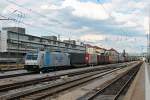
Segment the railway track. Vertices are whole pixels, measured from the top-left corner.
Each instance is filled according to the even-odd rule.
[[[0,79],[9,78],[21,76],[30,75],[35,73],[29,72],[24,72],[22,73],[11,74],[5,75],[0,75]]]
[[[1,74],[2,73],[12,71],[23,70],[25,68],[15,68],[13,69],[8,69],[2,70],[0,69]]]
[[[97,70],[93,72],[79,74],[71,77],[72,78],[68,78],[65,80],[60,79],[56,81],[52,81],[44,83],[44,86],[43,83],[36,86],[34,84],[34,88],[31,88],[31,87],[27,89],[24,89],[24,91],[16,93],[4,95],[0,97],[1,99],[5,98],[6,99],[22,99],[27,100],[25,99],[37,100],[41,99],[58,92],[62,91],[66,89],[71,88],[80,84],[93,80],[97,78],[103,77],[104,75],[109,74],[117,70],[119,70],[123,68],[124,67],[120,67],[120,68],[113,69],[109,69],[99,70],[99,71]]]
[[[9,71],[20,70],[24,68],[24,64],[0,64],[0,71],[3,72]]]
[[[38,78],[25,81],[12,83],[3,85],[0,86],[0,92],[9,91],[10,90],[19,88],[31,85],[40,83],[41,82],[51,81],[54,80],[58,79],[62,76],[66,76],[67,75],[69,77],[81,74],[87,73],[93,71],[97,71],[105,69],[113,69],[114,67],[114,65],[110,66],[104,67],[89,69],[83,70],[70,72],[66,73],[64,73],[56,75],[43,77],[41,78],[42,77]],[[120,65],[119,63],[118,67],[125,67],[125,66],[133,64],[134,63],[127,63],[129,64],[124,64]],[[116,64],[115,66],[117,66]]]
[[[66,80],[60,79],[60,80],[58,79],[57,81],[53,81],[44,83],[39,83],[41,84],[37,85],[37,89],[35,85],[34,88],[30,88],[30,89],[28,88],[27,90],[13,94],[4,96],[2,97],[0,97],[1,99],[4,98],[9,100],[16,99],[21,99],[25,100],[30,98],[31,100],[35,100],[43,98],[51,94],[53,94],[57,92],[59,92],[65,89],[69,88],[73,86],[75,86],[84,82],[86,82],[92,79],[93,79],[104,76],[105,75],[116,70],[116,69],[112,71],[108,72],[107,73],[108,69],[105,69],[107,70],[92,72],[81,75],[78,75],[73,77],[70,79]],[[97,74],[100,74],[100,73],[102,74],[97,76]],[[92,78],[90,77],[93,76]],[[45,85],[42,85],[43,84]]]
[[[130,84],[131,84],[139,69],[141,65],[141,63],[139,64],[135,67],[130,70],[126,73],[125,73],[122,75],[116,78],[107,84],[103,87],[97,90],[97,89],[94,90],[79,98],[78,100],[122,100],[127,91],[130,86]]]
[[[9,78],[13,77],[22,76],[33,74],[36,74],[32,72],[27,72],[15,73],[24,69],[12,69],[10,70],[6,70],[0,71],[0,79]],[[9,73],[9,74],[5,74],[8,73]],[[112,63],[112,65],[113,65],[113,64]],[[106,64],[106,66],[107,66],[107,65]],[[68,70],[69,70],[69,69],[68,68]],[[10,73],[11,73],[12,74],[10,74]],[[3,76],[3,74],[4,74],[4,75]]]

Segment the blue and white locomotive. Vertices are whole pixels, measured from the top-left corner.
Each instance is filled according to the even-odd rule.
[[[30,52],[26,54],[25,63],[25,69],[29,71],[40,72],[48,72],[52,70],[55,70],[56,67],[63,67],[70,66],[70,57],[68,53],[60,52],[54,52],[47,50],[43,51],[34,52]]]

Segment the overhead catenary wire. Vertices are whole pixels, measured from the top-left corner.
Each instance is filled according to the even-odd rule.
[[[41,21],[42,25],[46,25],[51,26],[55,24],[46,23],[48,22]],[[14,9],[14,11],[13,12],[19,11],[17,12],[22,12],[22,11]],[[35,18],[30,17],[30,19],[35,20]],[[25,13],[24,15],[26,15]],[[42,14],[41,13],[41,15],[42,15]],[[46,19],[46,18],[45,17],[45,19]]]
[[[50,24],[53,21],[60,25],[60,24],[65,24],[55,19],[49,19],[49,17],[43,14],[40,13],[30,8],[28,8],[22,5],[18,4],[15,2],[11,0],[6,0],[7,2],[12,4],[16,6],[24,9],[34,14],[38,15],[39,16],[48,20],[47,20],[49,23],[45,22],[42,21],[42,25],[48,25],[48,26],[51,26],[55,24]],[[48,30],[50,32],[58,35],[60,35],[60,33],[58,33],[51,30]],[[27,25],[27,23],[22,23]],[[30,26],[33,26],[33,25],[30,25]],[[47,29],[46,29],[47,30]],[[62,34],[61,35],[62,35]]]
[[[30,8],[28,8],[22,5],[18,4],[15,2],[11,0],[5,0],[8,2],[17,6],[18,7],[20,7],[27,10],[28,11],[33,13],[41,17],[48,19],[48,21],[52,21],[52,20],[48,18],[49,17],[36,11]],[[101,0],[97,0],[99,3],[100,1],[100,4],[105,11],[108,15],[109,16],[111,17],[109,18],[113,18],[114,20],[114,18],[111,14],[111,13],[107,11],[107,10],[103,5],[101,2]],[[55,19],[56,23],[60,24],[64,24],[63,23],[57,20],[56,21]],[[45,23],[47,25],[51,25],[49,23]],[[120,30],[124,33],[124,32],[121,28]]]
[[[25,7],[22,5],[20,5],[15,2],[11,0],[5,0],[8,2],[15,5],[15,6],[20,7],[24,9],[37,15],[41,17],[45,18],[49,21],[52,22],[50,21],[54,21],[59,24],[63,24],[63,23],[55,19],[53,19],[53,20],[48,18],[47,16],[36,11],[30,8]]]
[[[9,18],[8,18],[2,15],[0,15],[0,17],[3,17],[1,18],[0,19],[1,20],[14,20]]]
[[[48,31],[49,32],[56,34],[60,34],[59,33],[49,30],[42,28],[44,27],[37,26],[27,23],[26,23],[22,21],[20,21],[20,23],[26,25],[27,26],[31,26],[33,28],[39,29],[40,28]],[[0,16],[2,16],[8,19],[11,19],[11,21],[16,22],[18,22],[18,20],[14,18],[9,18],[5,16],[0,14]]]
[[[47,21],[50,23],[42,22],[44,26],[45,25],[52,26],[52,24],[49,24],[53,21],[60,25],[65,25],[64,22],[62,22],[56,19],[49,18],[49,17],[45,15],[30,8],[28,8],[11,0],[6,0],[7,2],[16,6],[24,9],[28,11],[41,17],[47,19]],[[55,32],[51,31],[49,31],[58,35],[60,35],[60,33]],[[54,25],[54,24],[53,23],[53,25]],[[61,35],[62,35],[62,34],[61,33]]]
[[[46,25],[51,26],[55,24],[46,23],[48,22],[41,21],[42,25]],[[35,20],[35,18],[30,17],[30,19]],[[18,10],[16,10],[20,12],[22,11]]]

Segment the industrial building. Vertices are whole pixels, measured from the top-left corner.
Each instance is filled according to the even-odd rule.
[[[43,49],[48,48],[52,51],[56,51],[58,50],[64,52],[78,52],[80,53],[85,52],[85,45],[77,45],[74,40],[74,42],[70,42],[66,40],[63,42],[59,40],[58,41],[56,36],[42,36],[40,37],[27,34],[26,33],[24,28],[18,27],[4,27],[0,32],[0,62],[5,62],[5,61],[9,62],[11,61],[15,62],[17,61],[22,62],[24,57],[27,52],[32,51],[36,51],[38,49]]]

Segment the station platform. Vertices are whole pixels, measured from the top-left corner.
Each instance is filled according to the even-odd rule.
[[[124,100],[150,100],[150,82],[149,84],[150,78],[150,65],[149,65],[148,64],[144,62],[141,67],[135,78],[130,86],[128,91],[124,98]],[[149,67],[148,69],[148,65]]]
[[[124,99],[125,100],[150,100],[150,64],[144,62],[141,68],[140,69],[140,70],[137,75],[133,82],[133,83],[130,87],[127,94],[126,95]]]
[[[145,100],[150,100],[150,64],[146,63],[145,64],[145,80],[146,78],[145,85],[145,89],[146,93],[145,96]]]

